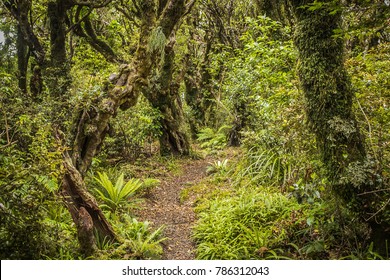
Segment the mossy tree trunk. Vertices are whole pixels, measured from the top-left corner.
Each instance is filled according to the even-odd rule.
[[[110,119],[115,115],[120,106],[128,108],[136,104],[138,96],[139,89],[146,86],[146,78],[150,70],[151,64],[151,58],[147,50],[148,40],[154,24],[154,1],[150,0],[148,1],[143,1],[142,10],[142,21],[140,29],[140,36],[138,48],[131,64],[121,66],[120,73],[111,79],[113,85],[108,88],[105,98],[93,101],[95,104],[88,109],[80,112],[78,117],[75,122],[75,127],[73,143],[69,154],[64,154],[64,161],[66,170],[63,178],[61,190],[64,198],[71,213],[79,233],[79,242],[84,251],[91,254],[94,250],[94,242],[92,232],[85,228],[84,225],[89,225],[89,222],[82,222],[92,220],[93,227],[101,237],[113,241],[118,239],[113,229],[96,202],[89,194],[83,180],[84,176],[91,164],[93,158],[99,151],[103,141],[108,131]]]
[[[54,109],[57,110],[65,111],[69,108],[66,105],[68,90],[71,84],[70,71],[67,55],[66,29],[65,20],[67,10],[72,6],[67,5],[67,1],[61,0],[53,0],[48,2],[47,12],[50,29],[50,62],[49,66],[46,70],[47,81],[49,92],[59,103],[59,108]]]
[[[344,201],[349,208],[360,215],[370,226],[378,249],[383,244],[384,240],[389,238],[388,224],[382,219],[377,194],[374,190],[378,184],[375,172],[369,162],[363,137],[359,130],[352,106],[354,95],[349,78],[344,67],[344,42],[342,38],[336,36],[334,31],[341,28],[342,22],[341,11],[330,5],[331,1],[325,1],[322,7],[311,11],[303,6],[313,2],[308,0],[290,1],[297,21],[295,36],[295,43],[298,50],[300,59],[298,72],[301,86],[306,97],[306,113],[312,130],[315,134],[318,147],[332,183],[334,193]]]
[[[21,0],[17,1],[13,0],[9,0],[7,1],[3,1],[3,4],[16,20],[17,20],[20,31],[23,36],[25,41],[29,48],[32,55],[36,59],[37,64],[42,65],[44,64],[45,56],[46,56],[45,51],[37,36],[35,34],[32,26],[29,21],[28,14],[24,11],[29,11],[31,4],[31,0]]]
[[[17,31],[17,37],[16,46],[17,50],[18,70],[18,85],[20,89],[23,93],[27,93],[27,74],[29,57],[28,52],[28,46],[27,46],[20,26],[18,24]]]
[[[151,76],[150,81],[150,86],[143,93],[153,107],[158,109],[161,113],[160,123],[162,135],[160,137],[160,153],[163,155],[188,155],[190,150],[190,146],[188,137],[184,129],[184,117],[181,99],[179,93],[180,84],[184,78],[185,71],[182,70],[174,79],[175,57],[175,53],[174,46],[176,42],[175,37],[175,30],[168,29],[162,24],[158,24],[158,28],[154,32],[152,40],[150,42],[149,48],[159,49],[160,57],[156,57],[158,64]],[[192,8],[194,1],[189,1],[187,6],[174,4],[175,0],[170,2],[166,1],[160,1],[157,12],[161,17],[165,16],[171,18],[176,24],[176,31],[179,22],[183,14],[187,12]],[[161,6],[166,6],[165,10]]]
[[[174,36],[171,36],[170,42],[164,46],[164,54],[162,58],[161,66],[151,79],[152,81],[149,90],[145,92],[145,95],[154,108],[158,108],[161,113],[160,123],[162,135],[160,137],[160,153],[163,155],[188,155],[190,150],[189,140],[184,130],[184,116],[182,108],[182,103],[179,94],[179,85],[182,79],[175,80],[173,79],[174,69],[174,62],[175,56],[174,47],[175,41]]]
[[[192,138],[195,139],[201,128],[212,125],[210,120],[213,113],[215,103],[211,95],[213,89],[211,83],[212,78],[209,72],[210,63],[210,55],[214,41],[211,28],[206,28],[202,40],[199,42],[200,35],[196,32],[199,28],[199,24],[202,20],[199,8],[193,10],[193,12],[187,21],[191,28],[189,29],[190,39],[188,42],[187,47],[189,51],[184,60],[185,70],[184,80],[185,88],[185,100],[191,111],[189,122]],[[193,56],[197,54],[201,54],[200,57]]]
[[[19,88],[23,91],[21,92],[27,93],[27,74],[30,52],[32,55],[39,64],[43,65],[45,54],[45,52],[37,37],[35,35],[29,21],[29,14],[31,10],[31,0],[22,0],[20,1],[9,1],[3,2],[4,6],[9,10],[12,15],[17,21],[17,33],[16,44],[18,63],[18,80]]]

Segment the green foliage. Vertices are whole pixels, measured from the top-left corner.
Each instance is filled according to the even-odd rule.
[[[194,237],[197,244],[197,257],[200,259],[243,259],[274,258],[274,254],[283,248],[284,256],[278,256],[275,258],[282,258],[289,254],[287,248],[291,237],[287,232],[300,227],[302,220],[298,219],[290,223],[292,213],[298,213],[302,207],[298,204],[279,193],[264,189],[261,191],[253,188],[251,189],[241,189],[227,197],[216,197],[210,201],[206,201],[207,207],[201,207],[208,210],[199,213],[200,220],[195,227]],[[285,228],[278,227],[282,223],[289,223]]]
[[[160,185],[161,181],[157,179],[153,178],[144,178],[142,182],[142,190],[149,191],[153,188],[154,188]]]
[[[32,103],[30,98],[18,90],[14,82],[5,75],[0,80],[1,91],[0,102],[1,113],[0,134],[0,221],[1,225],[0,234],[0,259],[71,259],[78,258],[76,233],[69,213],[59,201],[57,195],[59,179],[62,175],[62,154],[63,148],[55,139],[50,121],[47,117],[51,109],[44,99],[41,104]]]
[[[115,185],[111,182],[108,176],[105,172],[102,173],[98,172],[98,179],[96,176],[95,180],[99,183],[99,188],[95,188],[95,191],[98,193],[99,197],[104,203],[101,207],[105,207],[112,212],[115,212],[124,206],[128,203],[128,199],[135,194],[135,192],[141,188],[142,184],[140,180],[132,178],[125,183],[123,172],[117,179]]]
[[[314,179],[312,182],[304,184],[302,179],[301,179],[296,183],[293,184],[290,188],[291,193],[297,200],[300,203],[306,202],[311,204],[320,199],[321,197],[321,192],[324,192],[326,184],[325,183],[325,179],[324,179],[320,182],[318,182],[319,180],[315,172],[314,174],[311,174],[312,179]]]
[[[206,173],[209,174],[216,174],[225,175],[228,170],[228,159],[225,159],[221,161],[219,160],[215,161],[208,166],[206,170]]]
[[[155,143],[161,135],[161,131],[160,122],[161,114],[159,110],[152,107],[144,97],[140,97],[137,105],[124,112],[120,112],[113,123],[113,127],[114,135],[111,137],[107,137],[103,151],[106,157],[109,158],[119,160],[128,160],[133,161],[137,159],[142,155],[151,155],[156,150],[154,146]]]
[[[384,207],[390,198],[389,193],[383,190],[388,188],[389,184],[390,168],[390,153],[388,144],[390,140],[390,112],[389,108],[390,104],[389,96],[390,64],[390,43],[384,43],[379,45],[365,54],[360,54],[347,60],[346,66],[351,78],[352,85],[356,94],[355,111],[359,122],[359,126],[366,139],[369,153],[369,157],[368,168],[363,166],[363,168],[372,170],[369,176],[374,178],[377,184],[376,188],[379,195],[374,198],[372,202],[377,210],[383,209],[379,212],[381,217],[377,216],[374,219],[382,219],[390,224],[390,212],[389,207]],[[361,167],[352,165],[351,169],[354,179],[361,179]]]
[[[217,130],[216,131],[211,128],[205,128],[201,130],[197,136],[197,140],[202,143],[199,145],[203,148],[211,150],[218,150],[222,149],[226,147],[227,141],[227,134],[231,127],[227,125],[223,125]]]
[[[277,189],[253,185],[225,190],[224,192],[212,190],[221,186],[209,184],[197,207],[199,219],[194,228],[194,239],[197,244],[197,259],[332,259],[351,258],[365,259],[374,257],[369,248],[369,230],[365,224],[360,222],[357,216],[341,205],[338,201],[328,200],[328,202],[318,199],[317,194],[310,191],[300,194],[304,198],[299,201],[293,196],[281,192]],[[308,200],[313,198],[312,203]]]
[[[121,222],[115,222],[114,226],[117,232],[123,237],[125,241],[111,253],[111,257],[123,259],[159,259],[163,251],[162,250],[161,243],[166,239],[162,237],[163,227],[152,229],[151,225],[148,221],[140,222],[137,219],[124,215]]]
[[[77,242],[75,242],[75,229],[71,227],[71,219],[69,213],[57,199],[56,192],[58,187],[54,176],[50,178],[39,173],[29,162],[22,159],[23,153],[14,145],[3,149],[0,155],[0,221],[2,225],[0,232],[0,255],[1,259],[31,259],[54,258],[58,259],[67,258],[73,258],[77,257]],[[42,169],[46,166],[41,165]]]
[[[279,155],[274,149],[257,151],[254,149],[250,149],[246,154],[236,175],[236,182],[245,184],[250,183],[266,182],[270,185],[285,185],[291,181],[293,167],[291,165],[291,160],[289,160],[288,155]]]
[[[133,251],[133,256],[137,259],[158,259],[161,255],[163,251],[160,243],[167,239],[161,237],[163,226],[153,231],[150,231],[148,222],[140,223],[133,219],[134,229],[130,234],[135,235],[129,239],[131,247]]]
[[[160,63],[163,63],[164,59],[165,52],[163,51],[165,46],[166,40],[166,38],[162,30],[162,27],[158,26],[155,30],[154,29],[150,37],[147,48],[149,52],[156,52],[160,53],[160,59],[161,59]]]
[[[223,119],[241,120],[243,126],[252,130],[269,129],[273,120],[283,121],[288,120],[287,116],[288,112],[280,110],[282,106],[293,102],[293,96],[296,95],[296,84],[294,80],[295,71],[294,64],[296,60],[296,55],[291,37],[291,31],[288,27],[284,27],[279,23],[272,20],[266,17],[260,17],[256,19],[246,18],[248,28],[241,38],[243,49],[234,49],[234,55],[230,54],[231,50],[215,54],[214,60],[222,60],[226,69],[226,74],[222,82],[221,86],[224,93],[223,100],[224,105],[233,116],[224,116]]]

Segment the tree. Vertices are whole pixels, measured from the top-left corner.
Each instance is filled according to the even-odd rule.
[[[95,49],[104,55],[108,61],[119,63],[124,61],[99,35],[95,27],[97,20],[91,18],[94,9],[107,7],[113,0],[94,1],[52,0],[39,4],[42,11],[46,9],[49,29],[42,27],[50,36],[47,44],[44,36],[37,36],[36,24],[32,19],[31,1],[27,0],[20,1],[4,0],[3,4],[16,21],[20,32],[19,39],[25,41],[36,63],[31,65],[32,69],[31,90],[35,94],[41,92],[43,81],[47,84],[51,100],[53,114],[49,116],[59,142],[68,148],[63,154],[65,173],[62,179],[60,191],[77,227],[80,245],[85,255],[90,255],[95,249],[94,230],[100,237],[113,241],[118,239],[110,224],[103,214],[96,200],[89,192],[84,182],[84,178],[93,158],[99,151],[109,128],[109,123],[120,109],[125,110],[136,104],[139,94],[144,93],[165,115],[163,121],[165,134],[172,133],[166,138],[173,152],[188,153],[189,149],[188,141],[181,136],[171,140],[171,134],[180,135],[176,124],[180,119],[177,113],[181,111],[174,108],[178,93],[171,90],[172,83],[170,78],[161,90],[150,93],[150,82],[153,69],[162,69],[167,75],[172,76],[172,69],[165,66],[171,62],[173,57],[172,44],[175,32],[182,18],[196,1],[171,0],[121,1],[115,5],[120,10],[124,7],[125,16],[135,17],[132,22],[138,27],[138,44],[130,63],[120,65],[119,73],[111,75],[105,87],[104,95],[92,101],[91,107],[79,109],[74,120],[68,119],[71,112],[69,107],[70,65],[69,55],[73,46],[68,39],[71,32],[83,38]],[[27,72],[25,57],[26,50],[20,45],[20,65],[21,73]],[[21,78],[21,88],[25,88],[24,82]],[[172,99],[168,99],[173,91]],[[165,55],[167,59],[161,59]]]
[[[95,200],[89,193],[83,181],[86,172],[91,164],[93,158],[99,151],[109,128],[109,123],[112,117],[116,115],[119,108],[125,110],[136,104],[139,94],[148,90],[148,79],[158,60],[161,55],[160,49],[152,47],[157,34],[164,38],[163,45],[171,36],[183,16],[192,5],[192,1],[187,3],[181,0],[162,1],[160,4],[164,3],[161,14],[156,13],[156,3],[152,0],[147,0],[137,4],[137,10],[140,17],[139,41],[137,49],[130,64],[122,65],[119,73],[110,77],[111,85],[107,85],[107,90],[104,97],[94,101],[94,104],[87,109],[80,111],[74,126],[76,129],[74,134],[70,151],[63,154],[66,171],[62,181],[62,193],[78,229],[80,242],[87,252],[93,251],[93,228],[97,230],[100,235],[111,240],[116,240],[117,238],[112,228],[104,216]]]
[[[35,34],[32,25],[29,20],[29,15],[31,12],[31,7],[32,3],[30,0],[26,0],[18,1],[11,0],[7,1],[3,1],[3,3],[6,8],[17,22],[17,51],[18,61],[19,83],[19,87],[23,92],[27,93],[27,73],[29,58],[31,53],[39,67],[43,67],[45,61],[46,53],[41,43],[38,38]],[[41,89],[42,84],[36,86]],[[40,81],[40,78],[37,78],[36,81]]]
[[[158,109],[161,113],[160,123],[162,135],[160,137],[160,152],[164,155],[170,154],[179,155],[188,155],[190,150],[189,140],[184,130],[184,117],[181,99],[179,93],[180,84],[183,79],[184,71],[178,71],[181,73],[175,73],[175,52],[176,36],[174,31],[169,34],[164,32],[161,26],[156,29],[153,34],[149,43],[149,48],[160,53],[157,66],[152,73],[150,80],[150,87],[143,92],[145,96],[149,101],[153,107]],[[189,12],[189,9],[194,5],[195,1],[191,1],[185,12]],[[157,12],[161,15],[165,12],[160,5]]]
[[[332,183],[333,190],[352,210],[360,215],[371,226],[373,239],[379,249],[389,237],[389,223],[381,214],[386,213],[378,205],[383,205],[375,190],[379,185],[378,177],[366,151],[364,138],[360,132],[353,109],[354,92],[344,66],[344,41],[342,37],[335,35],[335,31],[342,29],[342,12],[339,1],[314,2],[306,0],[290,1],[296,19],[295,44],[299,52],[300,61],[298,70],[300,82],[307,103],[306,112],[312,131],[315,133],[318,147]]]
[[[175,64],[175,52],[174,48],[175,44],[175,37],[171,36],[167,45],[164,41],[160,65],[156,70],[152,76],[150,86],[144,94],[154,108],[157,108],[161,113],[160,123],[162,135],[160,137],[160,153],[164,155],[188,155],[190,150],[190,146],[188,137],[184,131],[184,117],[181,99],[179,93],[180,84],[182,79],[182,75],[178,74],[175,80],[174,76]]]
[[[243,46],[240,37],[246,28],[245,18],[249,16],[257,16],[257,8],[249,1],[242,1],[239,3],[236,1],[202,0],[193,10],[187,21],[188,34],[189,38],[187,46],[188,51],[184,59],[184,64],[186,68],[186,73],[184,79],[186,90],[186,101],[191,110],[191,116],[189,120],[192,136],[195,137],[201,128],[207,126],[212,127],[221,125],[219,124],[225,120],[220,120],[218,109],[220,102],[221,95],[220,86],[223,82],[226,70],[224,59],[217,59],[218,55],[222,53],[229,53],[234,55],[234,50]],[[239,135],[237,131],[242,128],[241,117],[237,117],[234,121],[233,128],[231,134]]]

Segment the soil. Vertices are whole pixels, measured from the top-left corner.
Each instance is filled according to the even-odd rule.
[[[194,224],[196,217],[193,210],[192,199],[187,199],[181,202],[180,195],[183,189],[191,187],[201,181],[206,175],[206,168],[209,163],[206,159],[201,159],[197,160],[190,160],[186,161],[180,166],[180,170],[173,170],[160,179],[161,183],[158,187],[153,188],[147,196],[143,204],[142,210],[136,215],[142,220],[147,220],[153,223],[153,229],[164,225],[164,235],[167,239],[163,243],[164,252],[161,258],[167,260],[186,260],[195,259],[195,245],[191,238],[191,229]]]

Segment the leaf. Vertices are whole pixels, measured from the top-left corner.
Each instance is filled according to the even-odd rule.
[[[314,222],[314,218],[313,217],[309,217],[309,219],[308,217],[306,221],[307,225],[311,226]]]

